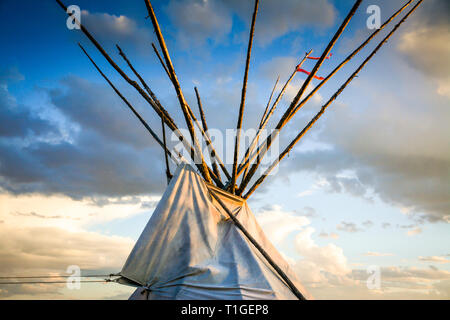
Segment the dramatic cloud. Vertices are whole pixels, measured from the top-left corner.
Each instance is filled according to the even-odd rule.
[[[324,189],[331,192],[349,194],[371,201],[378,197],[387,203],[402,208],[409,208],[408,216],[433,222],[440,221],[449,222],[449,208],[450,186],[447,182],[450,172],[450,155],[448,148],[450,142],[448,97],[439,94],[440,87],[429,78],[447,81],[449,61],[448,40],[448,1],[429,1],[417,10],[417,15],[409,23],[402,27],[397,35],[397,47],[385,46],[330,108],[290,154],[291,160],[282,164],[279,176],[285,177],[295,171],[316,172],[318,181],[322,181]],[[292,127],[286,128],[282,138],[296,134],[313,115],[307,108],[292,119]],[[285,73],[296,59],[287,57],[274,60]],[[302,150],[311,142],[324,144],[331,147],[317,150]],[[273,73],[270,62],[261,73]],[[433,30],[419,37],[422,28]],[[300,194],[304,196],[312,194],[313,189]],[[412,99],[411,92],[418,92]],[[343,172],[352,172],[349,176]]]
[[[74,198],[93,197],[116,197],[160,193],[164,184],[160,168],[163,164],[155,143],[145,130],[124,106],[120,100],[107,88],[73,77],[62,81],[64,90],[46,91],[52,104],[49,108],[57,110],[69,127],[75,127],[67,137],[63,136],[58,124],[52,121],[38,117],[28,106],[17,106],[4,84],[1,88],[3,95],[0,119],[17,125],[4,127],[14,129],[0,129],[3,138],[0,142],[1,157],[0,162],[0,185],[6,190],[16,194],[37,192],[45,194],[61,193]],[[48,136],[59,137],[54,139],[44,138]]]
[[[192,46],[195,44],[202,44],[207,40],[212,40],[216,42],[224,39],[224,37],[230,33],[232,25],[232,18],[231,13],[225,2],[217,1],[189,0],[172,0],[166,8],[166,12],[169,16],[172,22],[177,28],[177,37],[183,46]]]
[[[78,265],[83,272],[95,272],[106,274],[119,271],[134,243],[131,239],[114,236],[107,236],[89,232],[69,232],[63,229],[48,227],[33,227],[23,228],[17,227],[11,228],[6,225],[0,225],[0,232],[9,236],[3,237],[0,246],[0,258],[1,262],[0,271],[2,275],[12,275],[65,274],[69,265]],[[54,297],[60,294],[60,290],[64,289],[64,284],[56,286],[16,285],[4,285],[0,287],[0,296],[3,298],[17,295],[36,296],[44,297],[48,294]]]
[[[312,140],[332,145],[333,149],[299,152],[295,154],[295,159],[287,162],[288,171],[297,170],[318,172],[318,180],[325,180],[328,190],[334,192],[344,192],[370,200],[376,193],[382,200],[402,208],[409,208],[409,215],[419,214],[430,221],[448,221],[450,187],[445,178],[450,174],[450,154],[448,150],[450,132],[447,123],[450,116],[447,102],[430,93],[429,88],[423,88],[421,96],[413,102],[401,102],[398,97],[381,88],[378,81],[382,79],[375,77],[371,83],[361,82],[359,91],[367,93],[366,100],[350,106],[337,105],[329,111],[328,115],[311,130],[319,137]],[[410,77],[411,88],[417,87],[419,82]],[[352,171],[352,176],[341,175],[346,171]],[[372,93],[367,90],[370,85]]]
[[[439,80],[440,86],[438,89],[439,94],[450,96],[450,60],[447,58],[450,57],[450,31],[448,27],[450,16],[450,5],[448,1],[442,0],[432,0],[424,3],[414,19],[413,25],[408,31],[403,33],[400,41],[397,47],[400,52],[405,55],[409,63],[418,70],[430,76]]]
[[[268,0],[260,3],[255,33],[255,38],[258,43],[262,45],[268,44],[275,39],[292,31],[297,31],[303,26],[307,26],[329,27],[334,23],[336,16],[336,11],[334,7],[328,0],[308,1],[286,0],[281,3],[275,0]],[[249,1],[243,1],[234,0],[230,1],[226,1],[243,20],[249,22],[253,11],[253,2]]]
[[[233,15],[237,15],[249,25],[253,9],[253,3],[248,1],[194,0],[172,0],[165,10],[178,30],[178,39],[185,45],[191,42],[202,43],[206,40],[220,41],[229,34],[233,25]],[[290,0],[281,2],[274,0],[261,2],[258,15],[255,36],[256,41],[262,45],[267,45],[275,39],[290,32],[299,30],[304,25],[314,25],[322,27],[328,27],[334,23],[336,12],[335,8],[328,0],[312,1],[302,1]],[[248,36],[248,31],[242,33],[240,37],[233,41],[245,42]]]
[[[2,108],[0,119],[0,137],[10,137],[21,136],[25,137],[31,135],[41,135],[49,131],[51,127],[47,121],[41,119],[37,116],[28,108],[18,103],[14,97],[8,92],[8,83],[24,80],[24,77],[14,68],[10,68],[6,69],[0,69],[0,105]]]
[[[114,44],[118,44],[124,47],[133,47],[139,51],[147,54],[151,52],[150,43],[155,41],[155,38],[149,29],[140,27],[133,19],[123,15],[118,16],[105,13],[91,13],[86,10],[82,10],[81,21],[86,27],[102,44],[112,48]],[[143,23],[146,20],[142,19]]]

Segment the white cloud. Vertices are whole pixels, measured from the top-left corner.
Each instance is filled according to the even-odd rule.
[[[347,276],[351,271],[347,260],[341,248],[331,243],[324,246],[317,245],[312,238],[315,228],[308,227],[296,235],[295,241],[295,245],[297,252],[302,258],[297,261],[294,267],[297,272],[306,286],[311,287],[328,286],[335,282],[341,283],[351,281]]]
[[[442,264],[450,263],[450,260],[448,259],[444,256],[419,256],[418,259],[419,261],[424,262],[432,262]]]
[[[334,244],[318,245],[313,238],[315,231],[308,223],[299,223],[295,228],[287,226],[295,221],[295,213],[283,211],[279,205],[266,209],[267,216],[261,220],[259,214],[257,217],[267,236],[276,243],[281,253],[294,269],[302,283],[316,299],[450,299],[450,272],[432,267],[428,268],[404,267],[393,266],[381,267],[381,288],[377,290],[371,290],[367,288],[366,281],[369,275],[365,269],[357,269],[361,264],[350,263],[344,253],[343,249]],[[295,233],[295,255],[286,240],[286,235]],[[369,251],[364,255],[374,257],[392,256],[395,254]],[[420,257],[425,262],[429,260],[443,261],[442,257]],[[331,234],[321,232],[318,237],[325,238],[325,233],[328,239]]]
[[[267,235],[273,243],[277,245],[282,243],[287,236],[293,232],[302,230],[304,226],[310,224],[310,221],[307,217],[298,215],[294,212],[284,212],[280,206],[273,206],[257,214],[257,218],[262,227]]]
[[[395,255],[391,253],[387,253],[373,252],[370,251],[366,253],[363,255],[367,256],[382,257],[387,256],[391,256]]]
[[[51,274],[55,275],[66,274],[68,265],[77,265],[85,272],[97,271],[102,274],[106,274],[119,271],[131,249],[133,244],[132,239],[116,236],[107,236],[96,233],[83,231],[73,232],[57,227],[11,227],[5,224],[0,224],[0,232],[3,236],[0,245],[0,271],[2,275],[46,275]],[[64,289],[64,285],[53,286],[45,285],[5,285],[0,288],[0,296],[7,297],[19,296],[23,298],[38,297],[45,297],[48,293],[55,298]],[[108,296],[108,288],[96,297]]]
[[[417,228],[412,229],[408,231],[407,230],[407,235],[410,236],[415,236],[421,233],[422,233],[422,229],[419,227],[415,227]]]
[[[306,190],[302,192],[301,192],[296,196],[298,197],[303,197],[311,195],[314,193],[313,190]]]
[[[6,193],[0,194],[0,220],[4,221],[4,224],[10,227],[55,227],[62,228],[68,231],[79,231],[88,226],[103,223],[117,219],[122,219],[134,216],[140,214],[149,210],[160,197],[149,197],[151,196],[136,197],[110,198],[101,206],[92,202],[91,199],[78,200],[74,200],[68,197],[59,195],[50,196],[36,195],[22,195],[14,196]]]
[[[351,272],[351,270],[341,248],[331,243],[324,246],[318,246],[312,238],[315,229],[309,226],[310,220],[303,216],[299,216],[292,212],[283,211],[280,206],[275,206],[257,215],[258,221],[271,241],[275,243],[285,257],[287,257],[303,284],[309,288],[317,286],[324,286],[329,285],[329,281],[336,281],[337,276],[340,280],[337,281],[351,281],[343,276]],[[295,231],[295,250],[297,257],[295,258],[284,251],[286,244],[282,242]],[[334,238],[338,236],[333,233],[328,236]]]

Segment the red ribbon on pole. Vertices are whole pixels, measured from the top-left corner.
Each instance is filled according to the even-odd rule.
[[[319,57],[312,57],[308,56],[307,58],[313,60],[318,60],[321,58]],[[331,53],[324,59],[330,59],[332,55],[332,53]]]
[[[309,75],[311,73],[301,68],[299,68],[297,67],[296,71],[298,72],[302,72]],[[324,80],[324,78],[323,77],[319,77],[315,75],[314,78],[318,80]]]

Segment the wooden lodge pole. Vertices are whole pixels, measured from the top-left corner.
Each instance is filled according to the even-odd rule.
[[[295,145],[305,134],[324,113],[327,108],[342,92],[345,88],[358,74],[370,60],[387,41],[395,32],[400,26],[416,9],[422,2],[424,0],[419,0],[415,6],[406,14],[388,34],[377,46],[371,53],[346,81],[321,108],[320,110],[303,129],[273,163],[266,169],[264,173],[254,184],[243,198],[247,199],[256,189],[279,163],[291,150]]]
[[[198,107],[202,124],[203,128],[203,131],[207,134],[210,141],[211,141],[210,134],[209,136],[208,128],[204,112],[203,107],[199,93],[197,87],[194,87],[195,95],[196,93],[197,103]],[[218,169],[217,163],[218,161],[215,156],[215,153],[213,156],[211,153],[211,158],[213,169],[213,170],[219,178],[220,180],[220,173]],[[220,167],[227,177],[229,179],[231,178],[224,164],[220,162]]]
[[[210,174],[209,169],[206,164],[198,141],[195,134],[194,126],[190,118],[187,106],[187,102],[185,99],[178,80],[163,36],[158,22],[152,6],[149,0],[145,0],[146,6],[162,51],[168,70],[171,76],[172,82],[174,86],[182,111],[185,118],[186,124],[190,133],[192,141],[194,145],[195,151],[201,163],[199,169],[202,173],[206,181],[212,183]]]
[[[178,161],[177,159],[166,146],[165,142],[162,142],[155,132],[152,130],[148,124],[129,102],[114,85],[102,71],[89,55],[81,44],[79,44],[80,47],[85,54],[97,70],[107,82],[115,92],[125,103],[128,107],[139,120],[158,144],[162,147],[165,152],[166,160],[168,154],[174,162],[178,165]]]
[[[405,9],[410,5],[413,0],[410,0],[406,3],[389,18],[381,25],[379,29],[377,29],[357,48],[340,63],[333,71],[310,92],[307,97],[306,97],[293,109],[291,113],[288,117],[288,121],[293,117],[298,110],[308,102],[311,97],[315,95],[320,88],[326,83],[345,65],[362,49],[382,30],[394,19]]]
[[[209,192],[212,196],[221,206],[236,226],[246,237],[261,254],[272,267],[285,282],[290,289],[296,297],[300,300],[306,300],[302,293],[298,290],[293,282],[289,278],[285,273],[275,262],[270,256],[257,242],[233,214],[226,206],[223,202],[214,192]]]
[[[305,56],[295,68],[291,75],[286,82],[278,95],[269,112],[266,118],[260,127],[252,143],[245,153],[245,156],[241,164],[238,169],[238,176],[243,172],[241,171],[245,169],[244,176],[245,177],[249,163],[251,163],[259,152],[259,150],[249,158],[250,155],[257,144],[253,144],[259,137],[261,133],[265,128],[270,118],[273,114],[278,104],[281,100],[288,86],[293,79],[297,72],[297,68],[302,66],[308,57],[314,50],[310,50],[309,52],[305,53]]]
[[[273,96],[277,86],[280,79],[280,76],[278,76],[274,86],[269,97],[269,99],[263,114],[261,118],[260,123],[258,127],[258,128],[262,128],[261,127],[264,122],[265,117],[266,118],[267,113],[269,110],[270,104],[272,100]]]
[[[288,117],[288,122],[295,114],[295,113],[309,101],[325,83],[326,83],[345,65],[359,52],[382,30],[394,19],[405,9],[410,5],[413,0],[409,0],[398,10],[380,26],[380,28],[375,30],[365,41],[342,61],[333,71],[310,92],[295,108]],[[256,155],[253,155],[250,159],[250,161],[244,162],[238,170],[238,175],[240,174],[240,170],[247,168],[250,162],[253,161]]]
[[[363,0],[356,0],[353,6],[335,34],[328,44],[326,48],[312,70],[288,108],[280,120],[274,131],[268,136],[264,143],[264,147],[260,149],[261,155],[258,153],[256,162],[252,166],[247,175],[242,181],[237,194],[241,195],[255,173],[262,159],[271,145],[273,140],[277,137],[280,131],[286,123],[288,119],[288,117],[296,106],[298,102],[320,67],[340,37],[350,21],[356,12],[362,1]]]
[[[191,158],[205,179],[206,180],[207,175],[203,173],[203,167],[195,162],[195,151],[189,143],[184,137],[179,130],[172,118],[168,115],[167,111],[162,111],[161,109],[151,98],[138,84],[137,82],[130,79],[126,74],[114,61],[106,52],[103,48],[98,42],[84,26],[76,18],[75,21],[79,26],[81,30],[86,36],[94,45],[97,49],[105,58],[109,63],[124,79],[127,82],[136,89],[141,96],[151,105],[154,110],[164,121],[168,126],[177,136],[182,143],[186,150],[190,151]],[[66,13],[67,13],[67,7],[59,0],[55,0]]]
[[[240,132],[242,128],[242,123],[245,105],[246,92],[247,86],[249,66],[250,64],[251,54],[254,32],[257,13],[258,10],[259,0],[255,0],[254,10],[253,13],[250,31],[249,41],[248,43],[246,63],[242,91],[241,96],[241,100],[236,131],[236,136],[235,140],[234,153],[233,166],[231,182],[230,191],[233,195],[235,192],[236,178],[238,161],[239,151],[240,136]]]

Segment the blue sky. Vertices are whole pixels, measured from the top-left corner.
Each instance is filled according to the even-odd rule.
[[[380,51],[283,162],[276,175],[269,177],[248,202],[268,235],[298,273],[300,279],[316,298],[450,298],[449,202],[450,154],[449,145],[450,53],[447,2],[434,0],[423,4]],[[119,270],[165,188],[164,164],[161,150],[98,74],[77,46],[82,43],[98,64],[159,134],[160,122],[145,101],[122,80],[81,33],[66,27],[66,16],[54,1],[6,1],[0,3],[0,198],[0,234],[8,239],[0,245],[0,275],[64,273],[68,265],[77,264],[85,271]],[[152,1],[187,100],[197,114],[194,86],[199,87],[209,127],[223,132],[236,126],[252,6],[252,2],[208,0]],[[259,121],[276,78],[283,84],[306,51],[313,49],[313,56],[319,56],[352,5],[352,1],[268,1],[261,1],[250,68],[244,127],[251,128]],[[76,4],[83,10],[82,21],[123,69],[130,74],[114,46],[119,44],[179,125],[184,123],[175,94],[150,45],[155,38],[143,1],[78,1],[66,4]],[[371,32],[366,26],[368,5],[380,6],[382,22],[402,5],[403,1],[364,1],[318,74],[324,77]],[[75,292],[60,286],[33,286],[0,287],[0,298],[126,298],[131,289],[111,284],[103,286],[88,284]],[[283,148],[309,120],[386,34],[385,30],[331,80],[292,120],[281,133],[280,144]],[[305,74],[297,73],[269,124],[274,126],[306,78]],[[365,286],[366,268],[372,265],[381,267],[381,289],[371,291]],[[234,149],[232,145],[225,145],[223,158]],[[307,61],[303,68],[312,70],[314,61]]]

